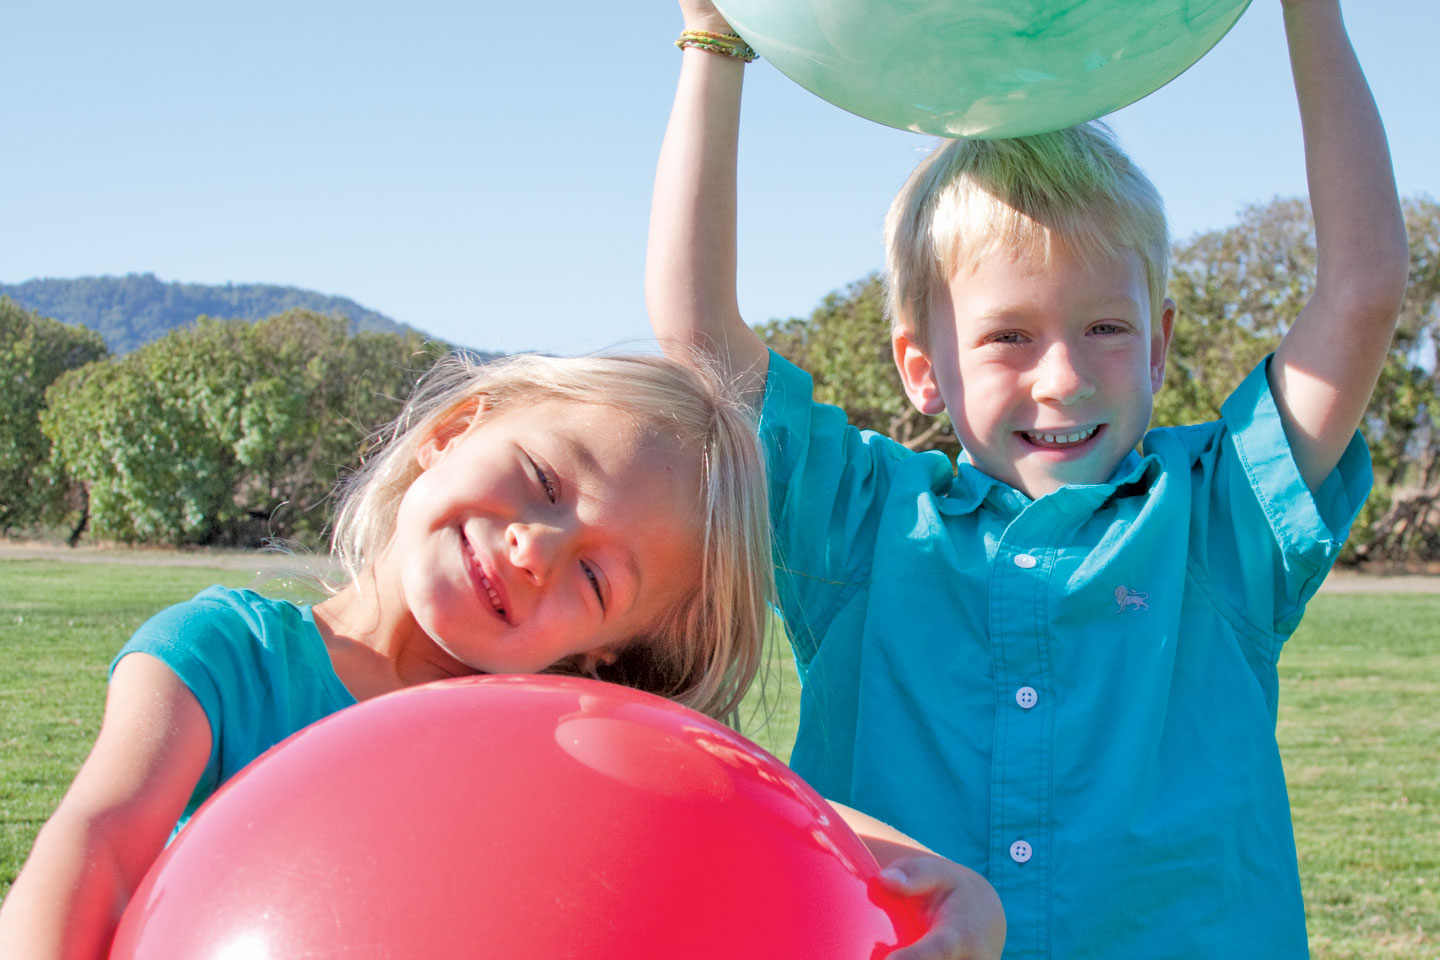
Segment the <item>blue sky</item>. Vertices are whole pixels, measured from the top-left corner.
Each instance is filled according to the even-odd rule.
[[[642,272],[650,183],[678,68],[679,11],[668,2],[618,4],[611,10],[567,0],[545,3],[374,2],[161,0],[126,5],[68,0],[14,0],[0,17],[6,49],[0,62],[0,281],[150,271],[166,281],[281,283],[342,295],[447,339],[483,349],[576,352],[645,343]],[[803,91],[762,61],[748,67],[741,158],[740,297],[750,321],[808,314],[822,297],[880,266],[879,225],[889,199],[932,140],[854,117]],[[1110,118],[1122,141],[1166,196],[1176,237],[1228,225],[1246,204],[1304,192],[1303,159],[1277,0],[1256,0],[1228,37],[1180,79]],[[1420,0],[1349,0],[1346,19],[1386,121],[1401,194],[1440,196],[1440,146],[1433,92],[1440,88],[1440,5]]]

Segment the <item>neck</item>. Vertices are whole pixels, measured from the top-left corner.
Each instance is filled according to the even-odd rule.
[[[372,566],[334,595],[313,607],[313,613],[338,678],[359,701],[398,689],[475,672],[446,653],[421,629],[394,591],[387,592]]]

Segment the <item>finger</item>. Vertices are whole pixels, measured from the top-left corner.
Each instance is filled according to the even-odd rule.
[[[888,954],[887,960],[982,960],[986,955],[975,950],[972,944],[967,943],[967,938],[955,930],[947,928],[937,928],[931,930],[914,943]]]
[[[922,896],[955,888],[958,882],[979,875],[950,862],[932,857],[914,857],[894,861],[880,872],[879,876],[884,886],[894,892],[909,896]]]

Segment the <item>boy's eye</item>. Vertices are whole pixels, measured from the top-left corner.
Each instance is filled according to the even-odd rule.
[[[987,338],[987,342],[992,343],[1000,343],[1007,344],[1024,342],[1024,336],[1020,333],[1016,331],[1008,331],[1001,333],[995,334]]]
[[[1106,334],[1123,333],[1126,329],[1125,325],[1117,321],[1105,321],[1095,324],[1091,329],[1091,333]]]
[[[582,562],[581,566],[599,602],[602,612],[605,610],[606,606],[605,600],[598,577],[594,570],[589,564]]]

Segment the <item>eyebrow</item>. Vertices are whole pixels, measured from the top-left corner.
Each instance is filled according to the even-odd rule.
[[[632,607],[637,606],[643,593],[641,571],[637,560],[633,552],[627,548],[622,548],[623,559],[625,566],[629,569],[635,585],[631,602]]]
[[[1093,309],[1120,312],[1131,308],[1140,309],[1149,301],[1123,296],[1106,296],[1090,301],[1083,301],[1083,305]]]
[[[1078,298],[1072,301],[1072,306],[1083,309],[1100,310],[1135,307],[1145,304],[1148,300],[1121,294],[1101,294],[1092,298]],[[1031,311],[1032,304],[1017,305],[1012,303],[986,304],[984,310],[976,314],[976,318],[991,319],[1003,319],[1018,315],[1028,315]]]

